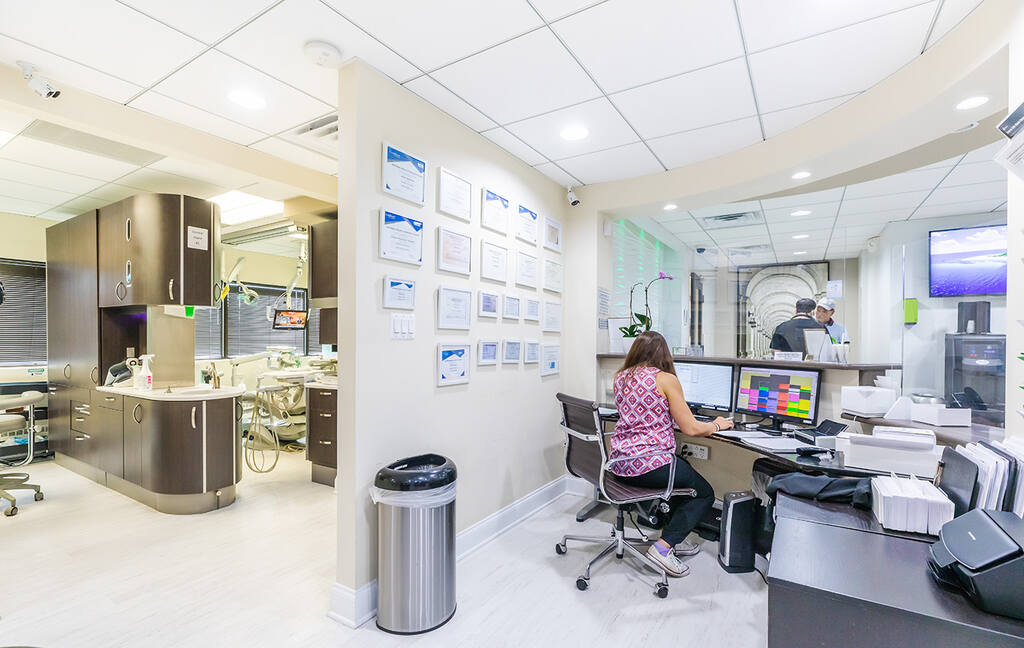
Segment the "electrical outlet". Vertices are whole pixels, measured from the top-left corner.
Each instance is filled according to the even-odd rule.
[[[680,445],[678,449],[680,454],[685,458],[690,458],[702,460],[709,460],[709,450],[707,446],[691,443],[685,443]]]

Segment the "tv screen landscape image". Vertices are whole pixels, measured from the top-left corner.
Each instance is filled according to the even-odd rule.
[[[930,250],[930,293],[931,297],[1005,294],[1007,281],[1007,225],[994,225],[930,232],[929,242]]]

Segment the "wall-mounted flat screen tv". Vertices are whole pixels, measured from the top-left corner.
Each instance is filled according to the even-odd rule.
[[[931,297],[1005,294],[1007,282],[1007,225],[994,225],[966,228],[932,231],[929,238],[930,292]]]

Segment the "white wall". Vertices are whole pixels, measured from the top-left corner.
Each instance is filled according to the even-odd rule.
[[[1010,322],[1007,328],[1007,372],[1006,391],[1007,397],[1006,412],[1007,432],[1019,434],[1024,433],[1024,425],[1020,416],[1014,413],[1024,411],[1024,390],[1020,389],[1024,382],[1024,363],[1017,358],[1024,348],[1024,327],[1020,323],[1024,318],[1024,301],[1020,297],[1024,291],[1024,263],[1021,258],[1024,253],[1024,182],[1012,173],[1008,175],[1008,194],[1007,217],[1009,237],[1008,246],[1008,294],[1015,297],[1008,302],[1007,317]],[[1011,25],[1011,37],[1009,49],[1009,106],[1017,106],[1024,101],[1024,12],[1019,12]]]
[[[36,261],[45,261],[45,229],[56,221],[5,213],[0,213],[0,258]]]
[[[475,302],[478,288],[563,302],[558,295],[513,286],[515,250],[527,251],[540,259],[555,258],[569,268],[574,254],[571,240],[562,255],[479,228],[480,187],[490,187],[544,215],[565,219],[568,210],[563,188],[358,60],[340,70],[339,115],[342,130],[339,177],[339,361],[338,582],[345,588],[358,588],[376,578],[376,517],[368,489],[379,466],[406,456],[429,451],[452,457],[459,469],[458,529],[464,529],[564,473],[556,393],[563,387],[562,375],[541,378],[537,365],[476,367],[476,342],[482,338],[536,339],[544,343],[559,343],[569,335],[542,334],[537,323],[483,320],[474,316],[468,333],[436,330],[435,294],[439,285],[473,289]],[[428,164],[427,203],[421,208],[381,192],[381,146],[385,140],[425,159]],[[424,262],[421,268],[378,258],[379,211],[382,207],[425,222]],[[382,279],[389,272],[416,278],[416,340],[394,342],[390,337],[390,312],[381,307]],[[473,270],[470,278],[436,271],[436,229],[445,226],[473,236]],[[438,168],[444,166],[472,182],[473,220],[470,225],[436,211]],[[471,343],[474,356],[469,385],[436,387],[436,349],[439,342]],[[510,250],[509,283],[506,287],[478,279],[480,239],[502,244]],[[571,360],[563,353],[563,367]]]
[[[933,230],[1002,223],[1006,221],[1006,213],[998,212],[891,223],[885,227],[877,248],[863,252],[860,258],[861,342],[854,338],[861,362],[902,362],[904,366],[904,388],[908,390],[926,390],[942,394],[944,365],[944,335],[957,330],[957,304],[961,301],[990,301],[992,306],[991,321],[993,333],[1006,333],[1006,296],[929,298],[929,256],[928,233]],[[918,298],[919,306],[918,324],[903,325],[903,298]]]

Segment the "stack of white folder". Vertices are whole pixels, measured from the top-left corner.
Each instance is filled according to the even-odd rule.
[[[872,506],[875,517],[884,528],[892,530],[937,535],[943,524],[954,518],[954,503],[931,482],[913,478],[872,477]]]
[[[1019,473],[1024,464],[1024,439],[1011,437],[1004,441],[994,441],[991,445],[1009,455],[1009,458],[992,450],[984,445],[975,443],[957,446],[956,451],[969,459],[978,466],[977,495],[976,507],[991,510],[1011,510],[1019,516],[1024,517],[1024,482]],[[1017,462],[1016,470],[1011,466],[1011,462]],[[1010,479],[1011,475],[1017,475],[1015,480]],[[1008,489],[1011,497],[1006,498]]]
[[[942,448],[937,447],[934,433],[930,430],[907,428],[877,426],[871,435],[865,435],[844,432],[840,434],[836,442],[836,449],[843,452],[847,466],[879,471],[915,475],[930,478],[935,477]]]

